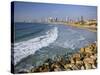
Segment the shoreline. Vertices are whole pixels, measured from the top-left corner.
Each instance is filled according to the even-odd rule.
[[[97,42],[89,44],[88,45],[84,47],[79,49],[79,51],[73,54],[69,57],[65,57],[64,55],[57,57],[56,56],[56,60],[53,60],[49,58],[45,60],[45,61],[42,65],[35,67],[34,67],[29,70],[24,70],[17,72],[20,73],[31,73],[44,72],[48,72],[63,71],[77,70],[81,70],[96,69],[97,67]]]
[[[97,32],[97,27],[96,26],[94,27],[86,25],[82,25],[84,26],[77,24],[78,25],[74,24],[63,24],[66,25],[78,28],[87,30],[93,32]]]
[[[38,67],[33,68],[31,70],[25,71],[24,72],[28,72],[28,73],[31,73],[31,70],[32,70],[32,72],[46,72],[43,70],[44,71],[40,70],[40,68],[45,68],[48,69],[46,65],[49,63],[49,61],[51,62],[52,60],[54,63],[51,63],[54,64],[54,65],[57,64],[57,66],[59,65],[60,62],[57,61],[54,61],[52,59],[49,59],[49,60],[47,59],[46,61],[48,60],[48,62],[44,62],[44,65],[42,65]],[[67,26],[77,27],[77,28],[86,29],[81,27],[83,27],[75,26],[75,25],[69,25],[69,24],[65,24],[63,23],[63,25],[66,25]],[[76,67],[77,69],[72,69],[72,67],[68,68],[67,70],[81,70],[80,67],[78,68]],[[65,64],[64,64],[65,63],[65,60],[62,58],[63,56],[59,56],[60,58],[57,59],[62,59],[62,63],[64,61],[64,63],[63,63],[64,65],[63,66],[65,66]],[[63,71],[64,70],[65,71],[65,67],[64,67],[64,69],[60,69],[58,70],[58,68],[57,68],[57,71]],[[89,67],[89,69],[93,69],[96,68],[97,66],[93,67],[93,68],[91,68]],[[82,69],[88,69],[84,67],[83,66],[81,67]],[[59,24],[59,23],[55,23],[56,25],[59,25],[62,24],[62,23]],[[68,59],[70,59],[70,60],[67,61],[68,62],[70,61],[71,62],[71,59],[69,58]],[[71,66],[76,66],[72,64]],[[67,67],[70,63],[67,64]],[[53,71],[54,71],[54,68],[53,68]],[[48,71],[46,70],[47,73]],[[72,62],[74,61],[72,60]],[[78,62],[80,62],[79,60]],[[44,67],[45,65],[46,67]],[[51,70],[49,72],[51,72]],[[19,72],[21,72],[20,70]],[[91,53],[90,54],[91,55]],[[72,56],[73,56],[74,54]],[[87,55],[88,56],[88,54]],[[55,63],[55,62],[57,62]],[[90,64],[89,65],[90,66]],[[87,48],[88,49],[88,48]],[[80,55],[80,54],[79,54]],[[83,55],[83,54],[82,54]],[[93,56],[94,57],[94,56]],[[91,60],[90,60],[91,61]],[[46,64],[45,64],[46,63]],[[75,64],[75,63],[74,63]],[[61,66],[61,65],[60,65]],[[93,66],[94,66],[94,65]]]
[[[69,26],[81,29],[87,30],[93,32],[97,32],[97,27],[95,26],[96,27],[85,25],[75,24],[69,23],[57,22],[59,23],[55,22],[53,23],[46,23],[49,24],[61,25],[62,24],[66,26]]]
[[[50,24],[61,25],[61,24],[69,26],[74,27],[81,29],[87,30],[93,32],[97,32],[97,26],[91,26],[83,24],[84,25],[70,23],[60,22],[54,22],[50,23],[43,23],[46,24]]]
[[[87,30],[93,32],[97,32],[97,26],[93,26],[85,25],[76,24],[70,23],[56,22],[51,22],[53,23],[43,23],[46,24],[53,24],[58,25],[62,25],[62,24],[66,26],[69,26],[81,29]]]

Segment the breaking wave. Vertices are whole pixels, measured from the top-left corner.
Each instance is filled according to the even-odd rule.
[[[14,65],[15,65],[22,59],[32,54],[33,54],[38,50],[43,47],[45,47],[49,45],[49,44],[54,42],[57,38],[58,36],[58,31],[57,27],[53,27],[53,28],[49,30],[46,32],[44,33],[46,34],[32,39],[20,42],[14,44]]]

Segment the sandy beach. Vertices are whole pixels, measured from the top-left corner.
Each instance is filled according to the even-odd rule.
[[[97,26],[93,25],[94,26],[90,25],[92,26],[86,25],[75,24],[69,23],[64,23],[64,25],[68,25],[74,27],[80,28],[81,29],[85,29],[93,32],[97,32]]]
[[[53,23],[49,22],[51,23],[47,23],[45,24],[50,24],[63,25],[61,24],[66,25],[73,27],[80,28],[81,29],[85,29],[93,32],[97,32],[97,26],[95,25],[91,25],[91,26],[84,24],[83,25],[79,24],[72,23],[60,22],[51,22]]]

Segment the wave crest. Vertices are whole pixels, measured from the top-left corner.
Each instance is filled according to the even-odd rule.
[[[26,41],[24,41],[17,43],[14,44],[14,65],[15,65],[22,59],[30,55],[36,53],[34,52],[40,49],[40,48],[48,46],[49,44],[54,42],[57,38],[58,36],[58,31],[57,27],[53,27],[52,29],[48,30],[45,34],[45,35],[34,38]]]

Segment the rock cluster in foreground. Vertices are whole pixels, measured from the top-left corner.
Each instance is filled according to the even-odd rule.
[[[70,57],[66,58],[60,57],[62,56],[57,57],[57,60],[47,59],[44,63],[43,65],[30,69],[32,70],[26,71],[31,73],[34,72],[47,72],[56,71],[60,71],[75,70],[82,70],[93,69],[97,68],[97,47],[96,43],[91,43],[93,44],[90,44],[87,46],[83,48],[80,48],[79,52],[78,52],[74,54]]]

